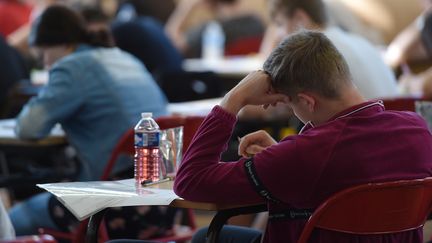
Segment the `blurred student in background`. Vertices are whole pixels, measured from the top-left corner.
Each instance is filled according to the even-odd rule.
[[[17,50],[7,44],[6,40],[0,35],[0,66],[2,70],[0,73],[0,116],[4,118],[9,116],[12,111],[8,105],[9,101],[8,98],[11,92],[15,86],[20,80],[28,78],[29,74],[27,66],[25,62]]]
[[[327,12],[325,9],[325,5],[322,0],[270,0],[270,14],[274,23],[278,27],[265,38],[264,48],[262,49],[263,55],[268,55],[274,46],[284,37],[302,28],[322,31],[334,44],[346,59],[352,73],[354,83],[357,87],[362,95],[367,99],[396,96],[399,94],[395,77],[391,69],[384,63],[377,50],[365,39],[359,36],[345,32],[341,29],[335,26],[329,26]]]
[[[385,60],[388,65],[395,69],[406,63],[405,62],[426,60],[428,58],[425,47],[422,41],[421,31],[425,28],[425,19],[431,14],[432,0],[418,0],[421,4],[423,8],[423,13],[416,18],[414,22],[413,22],[399,33],[389,45],[385,54]]]
[[[255,14],[244,8],[243,4],[241,0],[181,0],[174,11],[166,24],[165,29],[175,45],[186,57],[201,57],[202,47],[202,40],[204,31],[208,24],[206,23],[194,28],[188,30],[184,30],[184,25],[188,16],[193,12],[200,8],[206,8],[215,15],[217,21],[221,26],[225,35],[225,48],[238,41],[244,40],[253,41],[257,39],[260,41],[264,32],[264,25],[261,19]],[[258,51],[258,43],[256,52]]]
[[[147,68],[156,80],[164,92],[170,102],[178,102],[209,98],[219,97],[222,93],[222,87],[221,83],[212,72],[187,72],[182,68],[183,56],[164,31],[164,25],[154,17],[145,14],[145,12],[133,9],[146,4],[140,4],[136,1],[126,1],[120,8],[116,18],[111,25],[112,33],[117,47],[132,54],[140,60]]]
[[[166,0],[162,1],[158,0],[119,0],[118,3],[116,18],[125,21],[130,20],[133,18],[143,16],[150,16],[154,18],[163,24],[165,24],[175,7],[176,0]]]
[[[415,21],[398,34],[394,40],[390,44],[385,55],[385,59],[388,64],[395,69],[400,69],[402,72],[399,81],[402,92],[408,95],[421,96],[428,99],[432,99],[432,68],[429,68],[416,74],[411,72],[409,65],[413,63],[429,62],[430,63],[432,59],[432,1],[428,0],[422,0],[424,10],[422,14],[417,17]]]
[[[157,117],[166,114],[166,98],[144,66],[133,56],[113,47],[107,39],[101,39],[101,35],[87,31],[85,23],[81,16],[64,6],[54,5],[47,8],[35,22],[32,31],[29,42],[39,50],[42,55],[45,66],[49,69],[49,82],[39,94],[28,102],[17,118],[16,135],[23,139],[39,139],[47,136],[54,125],[60,123],[65,131],[70,144],[76,149],[80,164],[79,180],[95,180],[99,179],[113,148],[121,136],[137,122],[141,112],[151,112]],[[66,213],[49,193],[42,193],[13,207],[9,212],[17,235],[36,234],[38,227],[69,230],[72,223],[64,218]],[[128,159],[117,164],[114,173],[130,171],[133,165]],[[73,216],[71,221],[77,223]]]

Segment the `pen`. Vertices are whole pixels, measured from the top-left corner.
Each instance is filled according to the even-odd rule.
[[[153,185],[158,184],[169,181],[172,179],[170,178],[165,178],[157,181],[151,182],[152,181],[147,181],[147,180],[142,182],[141,185],[145,187]]]

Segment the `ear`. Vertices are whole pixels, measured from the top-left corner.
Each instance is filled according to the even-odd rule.
[[[302,93],[298,93],[297,96],[299,102],[303,108],[304,108],[310,112],[314,112],[316,107],[316,101],[315,97],[311,96],[310,94]]]

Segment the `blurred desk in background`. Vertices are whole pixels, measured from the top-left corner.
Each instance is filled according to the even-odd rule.
[[[251,72],[257,70],[262,69],[263,60],[259,58],[251,56],[240,56],[238,57],[232,57],[220,60],[210,61],[202,59],[188,59],[184,60],[183,65],[183,69],[187,72],[211,72],[215,74],[223,92],[224,93],[228,92],[231,89],[240,81]]]
[[[222,77],[239,78],[241,79],[251,72],[256,70],[261,69],[264,61],[257,57],[243,56],[241,57],[233,57],[220,60],[210,61],[203,59],[186,59],[183,63],[183,67],[185,71],[196,72],[211,71]]]
[[[41,183],[51,181],[57,181],[69,178],[75,175],[77,170],[77,166],[75,161],[68,160],[65,151],[68,144],[65,134],[59,125],[55,126],[48,137],[38,140],[24,140],[17,137],[14,131],[16,123],[15,119],[4,119],[0,121],[0,187],[4,187],[9,189],[15,198],[22,199],[34,193],[37,188],[33,187],[37,183]]]
[[[205,99],[201,100],[184,102],[172,103],[168,104],[168,112],[171,114],[175,115],[196,116],[205,116],[211,111],[214,106],[219,104],[222,99],[222,97],[220,98]]]
[[[36,140],[25,140],[18,138],[14,131],[16,124],[16,119],[0,119],[0,147],[5,146],[46,146],[59,145],[63,145],[67,144],[66,136],[64,132],[61,128],[60,125],[56,125],[51,131],[50,135],[44,139]]]

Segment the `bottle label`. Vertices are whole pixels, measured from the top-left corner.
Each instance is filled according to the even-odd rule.
[[[140,147],[158,147],[159,145],[159,132],[145,133],[140,132],[136,132],[134,138],[135,146]]]

